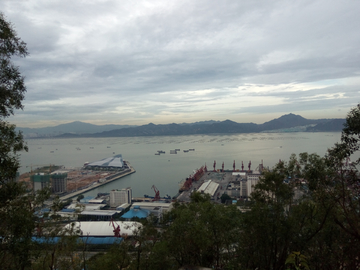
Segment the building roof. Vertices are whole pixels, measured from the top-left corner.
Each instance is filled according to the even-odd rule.
[[[209,181],[205,181],[199,188],[198,191],[201,192],[209,194],[210,196],[214,196],[215,193],[219,185],[218,183],[211,181],[213,180],[207,180]]]
[[[112,222],[106,221],[85,221],[81,222],[75,222],[74,229],[80,229],[83,236],[96,236],[109,237],[114,236],[114,232],[113,223],[116,228],[118,225],[120,228],[120,235],[126,235],[131,236],[138,230],[142,227],[142,224],[138,222],[126,221],[116,221]],[[68,223],[64,228],[70,229],[72,225]]]
[[[149,210],[141,209],[140,206],[135,206],[135,207],[127,212],[123,215],[120,217],[129,219],[134,217],[143,218],[147,218],[149,216],[150,212]]]
[[[85,210],[80,213],[81,215],[85,215],[102,216],[112,216],[118,213],[120,213],[120,211],[108,210]]]
[[[239,175],[242,176],[246,176],[246,172],[233,172],[232,175],[235,176]]]
[[[106,158],[105,158],[99,161],[97,161],[90,163],[87,165],[85,166],[96,167],[109,167],[122,168],[123,166],[123,162],[122,155],[120,154],[112,157]]]
[[[87,202],[90,204],[102,204],[105,203],[103,202],[107,200],[104,199],[92,199]]]
[[[89,201],[95,199],[95,197],[93,196],[87,196],[80,200],[81,203],[89,203]]]
[[[115,236],[105,237],[90,237],[84,236],[86,237],[79,237],[79,241],[80,240],[85,243],[91,245],[110,245],[116,243],[120,243],[123,239],[124,238],[113,237]],[[58,243],[61,239],[61,237],[32,237],[32,241],[41,244],[45,243],[50,244],[54,244]]]

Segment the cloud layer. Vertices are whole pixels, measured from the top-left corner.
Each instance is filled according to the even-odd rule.
[[[360,2],[319,0],[311,1],[161,1],[135,1],[95,0],[91,1],[3,0],[2,11],[14,25],[19,36],[27,43],[30,56],[24,59],[15,59],[26,79],[27,89],[24,111],[18,111],[12,121],[21,126],[40,126],[64,123],[77,120],[99,124],[133,124],[183,122],[229,119],[240,122],[254,122],[261,123],[290,112],[309,118],[324,118],[345,117],[347,111],[359,102],[360,66],[360,55],[359,51],[360,35],[358,30]]]

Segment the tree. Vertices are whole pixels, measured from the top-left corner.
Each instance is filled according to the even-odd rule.
[[[212,203],[209,196],[203,196],[200,193],[194,192],[193,200],[187,204],[175,204],[174,209],[164,216],[163,222],[166,226],[163,231],[161,241],[155,245],[153,257],[157,258],[160,254],[167,266],[172,265],[172,268],[162,268],[165,269],[178,269],[183,266],[190,267],[198,266],[209,267],[215,267],[221,269],[225,269],[231,265],[234,259],[234,247],[237,243],[239,234],[239,223],[241,214],[234,205],[226,206],[222,204],[216,204]]]
[[[27,147],[23,140],[21,132],[15,132],[15,126],[6,121],[6,118],[14,114],[14,110],[23,108],[22,103],[26,89],[24,82],[24,78],[20,73],[18,67],[13,64],[12,57],[24,57],[28,54],[26,45],[17,35],[11,23],[6,20],[4,15],[0,12],[0,237],[1,241],[0,250],[0,264],[2,269],[23,269],[30,265],[30,256],[32,243],[30,239],[35,228],[34,215],[35,208],[42,204],[43,199],[46,194],[42,192],[41,196],[35,196],[27,194],[25,185],[15,181],[16,174],[19,167],[18,151],[27,150]]]
[[[5,20],[4,14],[0,13],[0,130],[1,134],[0,149],[0,175],[1,181],[7,180],[15,178],[19,164],[17,156],[17,152],[28,149],[26,148],[21,132],[15,132],[15,126],[4,120],[8,117],[14,114],[14,109],[22,109],[23,107],[22,103],[26,89],[24,82],[24,78],[20,73],[19,68],[12,63],[11,59],[13,56],[24,57],[28,54],[26,45],[17,35],[11,24]]]

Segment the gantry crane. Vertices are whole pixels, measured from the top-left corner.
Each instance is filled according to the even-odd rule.
[[[157,189],[155,185],[154,185],[150,188],[154,189],[155,195],[153,201],[159,201],[160,199],[160,193],[158,189]]]

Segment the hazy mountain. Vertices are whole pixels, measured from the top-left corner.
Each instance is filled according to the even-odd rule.
[[[65,137],[121,137],[144,136],[182,135],[201,134],[243,133],[252,133],[272,131],[283,132],[287,132],[306,131],[310,132],[319,131],[340,131],[342,130],[345,119],[319,119],[315,120],[303,118],[302,116],[291,113],[261,124],[247,123],[238,123],[230,120],[220,121],[205,121],[192,123],[170,124],[157,125],[150,123],[146,125],[138,126],[110,125],[95,125],[78,121],[53,127],[49,127],[36,129],[24,128],[17,128],[23,131],[26,137],[52,137],[56,136]]]
[[[332,119],[326,122],[320,123],[312,127],[308,127],[306,131],[311,132],[330,132],[341,131],[344,127],[344,125],[346,121],[345,119]]]
[[[88,123],[80,122],[81,121],[76,121],[71,123],[56,125],[58,126],[39,128],[30,128],[18,127],[15,129],[23,131],[24,137],[51,137],[60,135],[65,133],[78,134],[84,134],[99,133],[99,132],[125,128],[132,127],[129,125],[96,125]]]
[[[263,124],[259,125],[259,128],[263,131],[269,130],[273,130],[289,128],[304,126],[313,125],[324,122],[329,120],[325,119],[313,120],[304,118],[301,116],[290,113],[282,116],[280,118],[274,119],[270,121]]]

